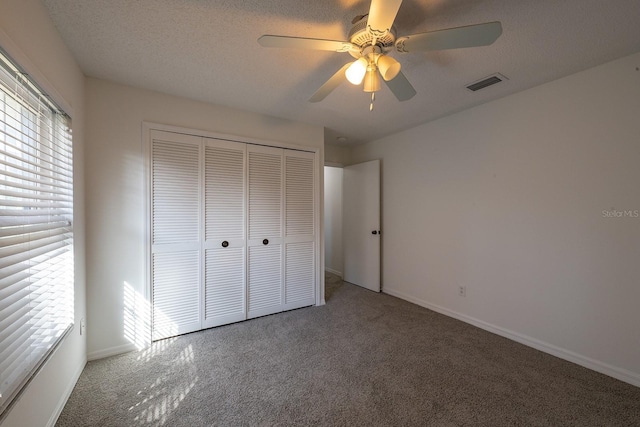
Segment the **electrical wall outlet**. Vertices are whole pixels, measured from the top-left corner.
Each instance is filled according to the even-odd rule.
[[[458,286],[458,295],[462,297],[466,297],[466,286]]]

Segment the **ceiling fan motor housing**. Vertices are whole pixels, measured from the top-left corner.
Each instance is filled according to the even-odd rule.
[[[368,16],[364,16],[351,27],[348,38],[351,43],[359,47],[361,51],[367,46],[371,46],[374,40],[374,36],[367,28]],[[394,48],[396,37],[396,30],[394,26],[390,30],[380,37],[375,37],[375,45],[380,49],[380,53],[386,54]],[[348,52],[355,58],[359,58],[362,53],[355,51]]]

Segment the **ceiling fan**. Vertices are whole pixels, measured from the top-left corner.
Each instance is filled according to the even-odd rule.
[[[381,78],[400,102],[411,99],[417,92],[401,71],[401,64],[388,54],[394,49],[400,53],[422,52],[491,45],[502,33],[502,27],[499,21],[421,33],[397,38],[393,24],[403,0],[372,0],[368,14],[355,17],[352,22],[353,26],[349,33],[348,41],[341,41],[273,35],[263,35],[257,40],[262,47],[295,48],[341,52],[347,52],[357,60],[346,64],[315,92],[309,102],[320,102],[345,80],[357,86],[364,82],[363,91],[371,94],[370,110],[372,110],[376,92],[380,90]]]

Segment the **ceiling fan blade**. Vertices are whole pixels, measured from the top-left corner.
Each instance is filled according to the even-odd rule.
[[[405,101],[410,99],[417,93],[411,84],[406,78],[402,72],[399,72],[397,76],[393,79],[385,82],[391,91],[396,97],[400,101]]]
[[[398,38],[396,42],[396,49],[401,53],[452,49],[491,45],[502,33],[502,28],[501,23],[496,21],[487,23],[460,27],[428,32]]]
[[[398,12],[399,8],[402,3],[402,0],[372,0],[369,12],[367,24],[370,31],[377,36],[381,36],[385,33],[390,30]]]
[[[345,74],[346,70],[352,63],[347,63],[316,91],[313,95],[309,100],[309,101],[314,103],[322,101],[327,96],[344,81],[347,79]]]
[[[342,52],[347,52],[355,47],[350,42],[344,41],[327,40],[321,39],[306,38],[271,35],[263,35],[258,40],[259,44],[264,47],[287,48],[293,48]]]

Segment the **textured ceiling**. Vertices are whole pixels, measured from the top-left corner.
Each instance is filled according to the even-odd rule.
[[[403,72],[417,90],[417,95],[409,101],[399,102],[384,85],[377,95],[374,111],[369,113],[369,96],[360,89],[345,82],[319,104],[308,103],[310,96],[344,64],[353,59],[346,53],[263,48],[255,41],[263,34],[346,40],[352,17],[369,12],[369,1],[361,0],[143,0],[43,0],[56,26],[86,75],[212,103],[323,126],[327,129],[327,142],[334,143],[339,135],[348,138],[343,144],[355,144],[379,138],[451,113],[523,90],[626,55],[640,51],[640,0],[404,0],[395,22],[399,36],[496,20],[502,22],[503,34],[493,45],[428,53],[392,54],[401,62]],[[464,89],[466,85],[496,72],[505,75],[509,80],[475,93]]]

